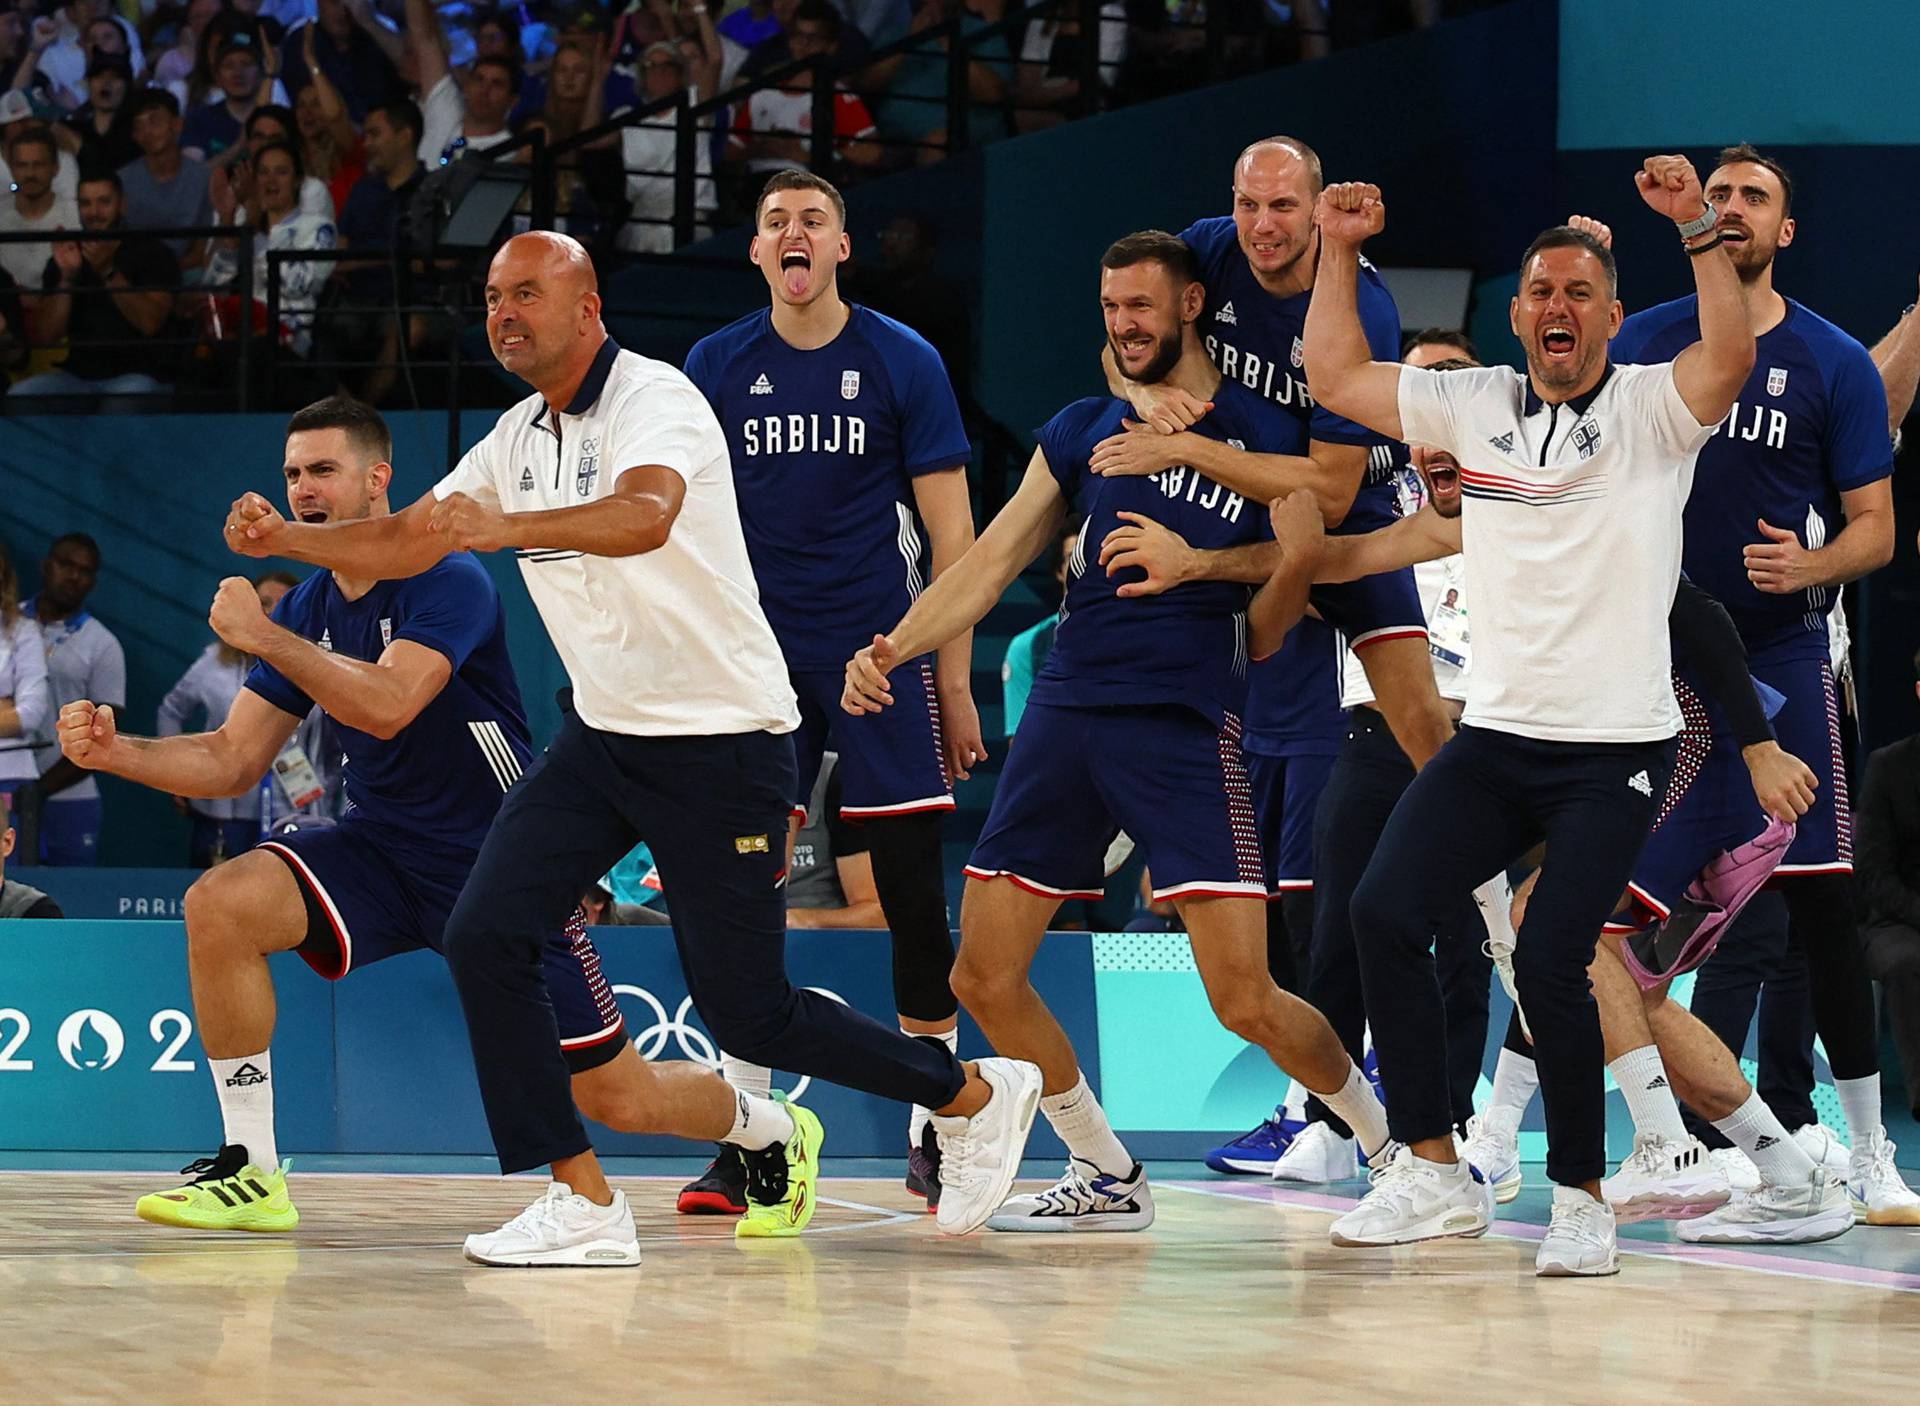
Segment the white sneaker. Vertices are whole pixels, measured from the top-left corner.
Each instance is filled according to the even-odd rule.
[[[1494,1201],[1501,1205],[1513,1201],[1521,1190],[1523,1179],[1518,1152],[1518,1120],[1509,1110],[1490,1109],[1487,1113],[1470,1117],[1466,1126],[1467,1136],[1459,1148],[1462,1158],[1478,1169],[1491,1188]]]
[[[1536,1276],[1547,1277],[1604,1276],[1618,1273],[1616,1221],[1613,1209],[1605,1201],[1597,1200],[1577,1188],[1554,1186],[1549,1227],[1536,1255]]]
[[[1725,1244],[1803,1244],[1835,1238],[1852,1227],[1853,1213],[1845,1184],[1818,1168],[1806,1185],[1786,1186],[1763,1184],[1757,1191],[1736,1194],[1725,1206],[1705,1216],[1680,1222],[1677,1231],[1678,1239],[1690,1243]]]
[[[1274,1181],[1322,1184],[1356,1178],[1359,1174],[1357,1141],[1352,1138],[1341,1138],[1327,1123],[1314,1121],[1298,1134],[1274,1165],[1270,1176]]]
[[[1760,1187],[1762,1181],[1758,1168],[1741,1148],[1732,1146],[1711,1150],[1709,1158],[1727,1180],[1734,1194],[1752,1193]]]
[[[1791,1134],[1814,1162],[1843,1181],[1849,1175],[1852,1163],[1851,1154],[1835,1130],[1822,1123],[1801,1126]]]
[[[1125,1178],[1104,1174],[1090,1163],[1071,1158],[1063,1176],[1052,1187],[1037,1193],[1014,1196],[1004,1202],[986,1224],[991,1231],[1024,1232],[1140,1231],[1152,1226],[1155,1211],[1143,1166],[1136,1162]]]
[[[1704,1215],[1726,1204],[1732,1196],[1731,1182],[1698,1139],[1690,1136],[1676,1143],[1655,1133],[1638,1133],[1633,1150],[1614,1175],[1601,1181],[1601,1192],[1621,1224],[1660,1219],[1682,1220]]]
[[[1042,1089],[1040,1070],[1030,1062],[1002,1058],[979,1059],[977,1070],[993,1091],[989,1103],[972,1118],[935,1116],[932,1120],[941,1150],[941,1197],[937,1211],[937,1228],[946,1235],[964,1235],[982,1227],[1007,1198],[1018,1170]]]
[[[475,1263],[499,1267],[565,1266],[584,1267],[636,1267],[642,1262],[633,1221],[624,1193],[615,1189],[612,1204],[602,1207],[575,1193],[563,1183],[554,1182],[527,1209],[494,1232],[467,1236],[464,1245],[465,1258]]]
[[[1396,1160],[1372,1173],[1373,1187],[1356,1207],[1332,1223],[1330,1238],[1334,1245],[1352,1247],[1402,1244],[1434,1238],[1483,1236],[1493,1220],[1491,1190],[1464,1160],[1450,1166],[1426,1161],[1404,1152]]]
[[[1870,1137],[1857,1142],[1852,1155],[1847,1185],[1855,1220],[1871,1225],[1920,1225],[1920,1197],[1905,1182],[1895,1162],[1896,1145],[1887,1137],[1883,1127],[1875,1129]]]

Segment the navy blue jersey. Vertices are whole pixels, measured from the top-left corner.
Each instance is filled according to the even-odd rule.
[[[1341,706],[1341,676],[1337,630],[1311,616],[1302,619],[1288,634],[1279,651],[1252,666],[1244,719],[1243,751],[1267,755],[1333,755],[1339,751],[1346,735],[1346,712]]]
[[[1788,595],[1763,594],[1750,583],[1744,565],[1744,548],[1764,541],[1757,520],[1795,531],[1807,548],[1820,548],[1844,527],[1839,494],[1890,476],[1893,462],[1884,385],[1866,349],[1852,337],[1790,298],[1784,320],[1758,339],[1755,367],[1728,417],[1699,453],[1691,495],[1685,508],[1683,565],[1686,575],[1723,604],[1750,645],[1803,636],[1808,653],[1824,654],[1834,589],[1822,587]],[[1639,312],[1626,320],[1611,347],[1612,359],[1623,364],[1668,362],[1700,337],[1695,295]]]
[[[727,437],[745,537],[763,608],[790,668],[840,670],[851,656],[897,623],[928,579],[921,528],[913,505],[913,478],[966,465],[970,446],[943,363],[931,344],[901,323],[854,304],[848,324],[831,344],[813,351],[795,350],[775,332],[769,310],[754,313],[699,341],[689,354],[684,371],[711,403]]]
[[[1185,465],[1144,476],[1097,477],[1087,465],[1095,446],[1121,429],[1132,410],[1118,398],[1094,397],[1072,403],[1036,432],[1048,466],[1085,525],[1069,560],[1067,589],[1053,648],[1032,688],[1028,702],[1080,707],[1172,703],[1192,707],[1217,723],[1243,710],[1248,656],[1245,612],[1252,588],[1232,582],[1191,582],[1150,597],[1120,598],[1116,587],[1145,577],[1137,568],[1111,576],[1098,564],[1099,544],[1122,522],[1117,513],[1134,511],[1168,527],[1197,549],[1223,549],[1271,538],[1266,505],[1243,498]],[[1195,431],[1255,452],[1273,452],[1258,436],[1266,415],[1254,395],[1223,380],[1212,411]]]
[[[1198,326],[1210,356],[1226,379],[1239,382],[1302,427],[1299,448],[1283,447],[1269,452],[1306,454],[1306,440],[1371,447],[1368,472],[1359,497],[1390,511],[1392,504],[1391,440],[1315,404],[1309,393],[1303,365],[1303,332],[1311,291],[1278,299],[1261,287],[1239,245],[1232,217],[1215,217],[1193,223],[1181,236],[1199,258],[1208,301]],[[1396,363],[1400,358],[1401,326],[1396,306],[1377,270],[1362,258],[1357,293],[1359,313],[1373,359]]]
[[[334,653],[371,663],[395,640],[411,640],[445,654],[454,669],[449,681],[409,725],[387,740],[335,722],[345,756],[344,785],[351,814],[410,835],[430,847],[478,849],[508,788],[531,759],[529,730],[507,647],[502,603],[488,573],[471,555],[456,552],[419,576],[379,583],[358,600],[346,600],[329,572],[317,572],[287,594],[274,613],[276,623]],[[262,661],[250,673],[245,686],[282,711],[304,718],[315,702],[277,670]]]

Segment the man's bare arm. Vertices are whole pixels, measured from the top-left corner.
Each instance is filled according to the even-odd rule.
[[[169,794],[204,799],[220,799],[244,795],[258,784],[302,719],[279,709],[249,689],[242,688],[219,730],[156,739],[119,735],[113,709],[82,700],[62,707],[56,733],[64,758],[81,769],[115,775]]]
[[[1398,394],[1401,367],[1396,363],[1374,361],[1358,309],[1358,268],[1360,244],[1384,227],[1384,207],[1378,188],[1361,182],[1328,186],[1320,195],[1314,216],[1321,235],[1320,255],[1302,338],[1304,364],[1313,400],[1331,412],[1396,440],[1402,440]]]
[[[1314,580],[1325,583],[1352,581],[1456,554],[1462,550],[1461,525],[1459,517],[1445,518],[1428,506],[1383,528],[1363,534],[1325,538]]]

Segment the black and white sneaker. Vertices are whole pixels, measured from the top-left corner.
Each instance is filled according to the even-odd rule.
[[[1072,1158],[1060,1180],[1042,1192],[1010,1197],[987,1222],[989,1230],[1019,1232],[1139,1231],[1150,1227],[1154,1219],[1154,1207],[1143,1166],[1136,1162],[1124,1178],[1104,1174],[1088,1163]]]
[[[905,1180],[906,1189],[912,1194],[925,1200],[930,1213],[937,1213],[941,1192],[941,1155],[936,1134],[930,1120],[923,1129],[918,1145],[910,1149]]]

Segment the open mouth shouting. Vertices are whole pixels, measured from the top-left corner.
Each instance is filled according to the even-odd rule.
[[[1571,362],[1578,347],[1578,337],[1576,329],[1570,321],[1562,319],[1550,319],[1541,324],[1539,338],[1542,353],[1549,363],[1563,365]]]

